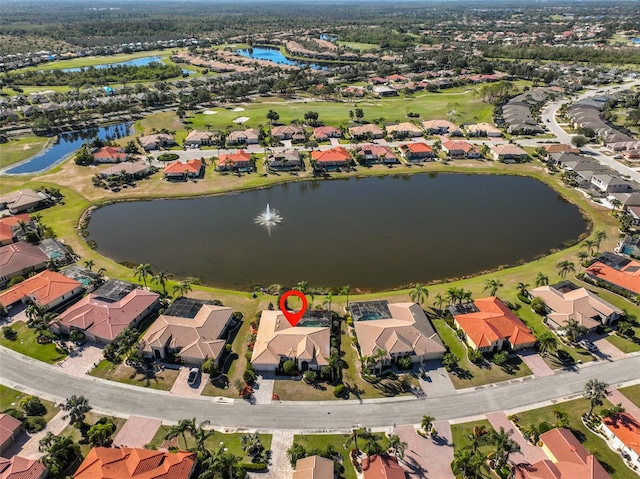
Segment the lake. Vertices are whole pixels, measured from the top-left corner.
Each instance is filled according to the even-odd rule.
[[[5,174],[26,174],[43,172],[51,168],[62,161],[81,147],[83,143],[96,137],[104,140],[124,137],[130,134],[130,125],[124,123],[105,127],[83,129],[58,135],[56,142],[49,148],[37,155],[3,172]]]
[[[281,53],[280,49],[263,47],[254,47],[249,49],[243,49],[237,50],[238,54],[247,58],[271,61],[271,62],[279,64],[293,65],[303,67],[308,66],[314,69],[327,69],[317,64],[301,62],[288,59]]]
[[[181,200],[160,200],[112,204],[93,212],[89,228],[90,238],[97,242],[99,252],[120,262],[150,263],[155,272],[162,270],[178,277],[194,276],[211,286],[248,290],[254,285],[284,284],[291,286],[303,280],[314,286],[342,285],[371,290],[385,290],[413,283],[463,276],[538,257],[585,232],[586,224],[578,209],[541,182],[524,177],[450,174],[420,175],[291,183],[260,190],[222,196]],[[280,212],[284,222],[269,229],[254,223],[254,218],[264,211],[267,203]]]
[[[154,62],[162,63],[162,56],[150,56],[146,57],[143,57],[122,62],[100,64],[98,65],[93,65],[92,67],[98,69],[102,69],[117,66],[134,66],[138,67],[147,65]],[[72,68],[60,69],[64,72],[78,72],[91,67],[75,67],[77,68]],[[182,68],[182,72],[189,74],[194,72]]]

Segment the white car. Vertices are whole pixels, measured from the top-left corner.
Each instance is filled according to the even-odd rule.
[[[198,368],[191,368],[188,376],[187,381],[189,385],[194,385],[197,381],[199,377],[200,372]]]

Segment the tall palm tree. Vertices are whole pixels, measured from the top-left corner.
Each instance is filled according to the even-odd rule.
[[[82,458],[79,445],[75,443],[71,437],[54,436],[50,431],[39,441],[39,450],[45,454],[40,460],[48,469],[51,475],[55,477],[65,476],[65,472],[69,469]]]
[[[163,295],[166,296],[168,295],[166,287],[167,280],[171,278],[173,276],[172,275],[163,271],[160,271],[152,277],[153,281],[161,286],[163,290]]]
[[[490,278],[492,279],[487,279],[484,286],[483,291],[489,291],[490,296],[496,296],[497,291],[501,286],[502,288],[503,284],[499,279],[495,278]]]
[[[378,347],[372,356],[372,358],[375,364],[380,364],[380,374],[381,374],[384,361],[383,360],[388,354],[386,350],[383,349]]]
[[[446,301],[445,297],[441,295],[443,294],[438,293],[435,297],[434,300],[434,306],[438,311],[442,312],[442,307]]]
[[[366,452],[368,456],[381,452],[381,448],[379,442],[380,438],[377,434],[370,432],[372,431],[368,428],[361,430],[360,435],[361,439],[365,441],[366,447]]]
[[[365,431],[364,430],[360,430],[355,428],[353,428],[351,434],[345,443],[344,446],[345,449],[348,449],[352,442],[353,444],[354,442],[354,446],[356,453],[359,453],[358,440],[361,431]]]
[[[97,271],[97,273],[101,278],[104,277],[105,274],[107,270],[103,267],[100,267]]]
[[[482,425],[478,425],[473,428],[472,433],[468,436],[469,441],[469,445],[470,445],[474,453],[477,451],[478,447],[486,443],[487,439],[488,431],[486,430],[486,426]]]
[[[173,286],[172,290],[174,294],[178,293],[180,297],[184,297],[186,293],[187,293],[192,291],[191,282],[187,280],[182,280]]]
[[[463,448],[455,451],[452,466],[454,472],[460,471],[464,479],[480,479],[482,470],[485,466],[485,458],[476,451],[474,451],[470,448]]]
[[[450,304],[451,305],[455,304],[456,300],[458,299],[460,295],[459,293],[459,289],[454,287],[451,287],[447,289],[446,293],[446,297]]]
[[[562,329],[564,332],[568,340],[572,342],[576,342],[579,338],[581,336],[587,332],[587,328],[574,319],[569,319]]]
[[[608,238],[606,233],[603,230],[599,230],[594,233],[594,238],[596,249],[596,251],[598,251],[600,247],[602,241],[607,239]]]
[[[608,384],[604,382],[597,379],[590,379],[585,385],[583,393],[583,397],[588,400],[590,404],[590,408],[587,414],[587,417],[590,418],[594,408],[603,404],[603,400],[609,393],[607,390]]]
[[[588,259],[589,256],[587,252],[585,251],[579,251],[577,254],[577,256],[579,260],[578,269],[578,273],[580,272],[581,266],[582,268],[584,262]]]
[[[526,296],[528,292],[527,289],[529,286],[529,284],[527,283],[519,282],[517,286],[517,289],[520,295],[525,296]]]
[[[414,287],[409,294],[411,301],[423,305],[424,301],[427,299],[429,294],[427,288],[423,285],[417,282]]]
[[[309,285],[307,281],[299,281],[294,289],[298,290],[299,291],[306,296],[309,292]],[[314,297],[314,295],[310,294],[311,298],[311,303],[313,303]]]
[[[435,419],[434,417],[428,415],[424,415],[422,418],[421,423],[421,427],[425,433],[428,433],[431,429],[433,425],[433,423]]]
[[[558,339],[553,333],[549,331],[544,331],[537,339],[539,352],[545,354],[543,353],[552,352],[557,350],[558,343]]]
[[[538,287],[549,284],[549,280],[548,276],[541,272],[538,272],[536,277],[535,282],[536,287]]]
[[[593,253],[593,249],[597,247],[597,242],[596,240],[586,239],[581,246],[587,248],[587,251],[590,257]]]
[[[134,269],[133,273],[134,277],[142,280],[146,289],[147,287],[147,277],[153,276],[150,264],[146,263],[144,264],[140,264]]]
[[[388,444],[387,448],[392,451],[394,456],[396,456],[399,460],[403,459],[405,450],[408,445],[405,441],[404,443],[399,436],[395,434],[391,434],[388,439]]]
[[[184,450],[188,450],[188,447],[186,437],[186,433],[190,433],[191,436],[194,437],[194,432],[196,428],[195,423],[195,418],[191,419],[183,419],[179,421],[176,425],[170,427],[169,432],[165,436],[165,440],[170,440],[179,436],[181,436],[183,440],[184,446]]]
[[[327,306],[328,311],[331,313],[332,311],[332,300],[333,294],[330,292],[326,294],[326,299],[323,303],[323,305]]]
[[[500,470],[507,462],[511,454],[520,452],[520,446],[511,437],[513,430],[505,431],[503,427],[500,427],[498,431],[492,431],[489,435],[489,440],[491,444],[495,446],[495,469]]]
[[[575,272],[575,267],[574,263],[567,260],[566,260],[559,262],[556,266],[557,269],[561,278],[564,280],[569,272]]]
[[[346,285],[342,287],[340,291],[340,295],[342,295],[346,296],[346,310],[349,311],[349,298],[350,292],[351,290],[350,285]]]
[[[86,260],[88,261],[84,261],[84,263],[85,267],[91,271],[95,263],[93,260]]]
[[[68,418],[71,425],[78,423],[83,424],[86,414],[92,409],[87,400],[84,396],[79,396],[73,395],[65,401],[67,402],[60,408],[67,413],[64,417],[64,419]]]
[[[195,427],[192,432],[195,441],[196,449],[201,459],[205,458],[210,454],[205,445],[207,439],[213,436],[216,432],[212,429],[205,429],[205,427],[210,425],[210,420],[204,420]],[[192,422],[195,426],[195,417]]]

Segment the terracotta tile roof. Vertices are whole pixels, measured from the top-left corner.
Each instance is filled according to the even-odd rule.
[[[390,147],[383,145],[369,144],[360,146],[356,151],[356,154],[368,156],[371,155],[375,156],[379,159],[385,158],[390,159],[397,159],[396,155]]]
[[[14,233],[18,228],[21,221],[25,223],[30,223],[31,221],[30,215],[26,213],[0,218],[0,243],[7,242],[13,239]]]
[[[341,131],[339,128],[331,126],[323,126],[314,128],[314,135],[317,139],[318,137],[322,138],[326,137],[330,135],[335,136],[341,136]]]
[[[181,451],[176,453],[172,453],[135,448],[114,448],[96,447],[91,450],[74,475],[74,479],[189,479],[195,465],[196,458],[195,453]]]
[[[110,146],[104,146],[106,147],[99,148],[93,155],[96,160],[107,159],[107,160],[116,159],[120,161],[126,160],[128,156],[122,148]]]
[[[468,153],[475,150],[475,146],[465,141],[461,141],[447,140],[442,143],[442,149],[448,152],[451,151],[461,151],[465,153]]]
[[[46,270],[27,279],[0,294],[0,303],[6,307],[15,303],[26,297],[30,298],[42,306],[45,306],[81,287],[81,283],[62,274],[54,271]]]
[[[433,148],[425,143],[419,142],[409,143],[400,145],[399,148],[402,150],[406,150],[412,153],[433,153]]]
[[[523,149],[516,145],[506,143],[508,144],[496,145],[490,147],[491,151],[496,155],[503,156],[503,155],[518,156],[525,156],[529,154]]]
[[[422,127],[427,131],[434,130],[439,130],[452,131],[459,130],[459,127],[447,120],[426,120],[421,123]]]
[[[29,459],[19,456],[14,456],[9,459],[0,458],[0,479],[40,479],[45,477],[47,471],[44,465],[37,460]]]
[[[315,327],[299,326],[293,327],[279,310],[263,311],[261,317],[258,331],[251,360],[254,365],[264,365],[278,367],[281,357],[297,358],[321,366],[327,365],[330,354],[330,329],[326,327]]]
[[[106,301],[95,294],[89,294],[59,315],[57,321],[68,329],[72,327],[78,328],[89,332],[98,338],[107,341],[111,341],[123,330],[136,320],[148,309],[153,307],[159,300],[160,296],[155,293],[140,289],[135,289],[117,302]]]
[[[36,246],[23,242],[18,242],[13,244],[0,247],[0,270],[2,275],[6,276],[20,272],[30,267],[44,266],[49,259],[47,255]]]
[[[22,426],[22,422],[6,413],[0,413],[0,445],[4,445],[7,441],[11,440],[12,436],[17,432],[21,430]]]
[[[454,319],[477,347],[486,347],[500,339],[507,340],[514,346],[536,342],[536,339],[526,325],[496,297],[489,297],[475,300],[474,304],[480,311],[459,315],[455,315]]]
[[[189,175],[196,175],[200,172],[202,165],[202,161],[198,159],[191,159],[184,163],[180,161],[171,162],[164,168],[163,172],[165,175],[170,174],[183,174],[187,171]]]
[[[614,268],[597,261],[590,266],[585,272],[585,274],[612,284],[640,295],[640,262],[632,260],[619,271]]]
[[[557,153],[570,153],[579,154],[580,150],[577,148],[567,144],[551,144],[553,145],[548,145],[544,147],[544,148],[548,154]]]
[[[225,166],[229,163],[235,165],[239,163],[246,163],[250,161],[251,155],[243,150],[237,151],[239,152],[228,154],[221,154],[219,157],[217,162],[218,166]]]
[[[319,162],[345,162],[350,161],[351,157],[348,151],[343,146],[339,146],[331,149],[319,151],[311,151],[311,157],[315,160]]]
[[[375,455],[363,459],[362,464],[362,470],[364,479],[406,479],[406,472],[398,463],[396,457]]]
[[[376,125],[372,124],[367,124],[349,128],[349,132],[351,136],[360,136],[365,135],[370,132],[372,135],[382,135],[383,133],[382,129]]]
[[[316,455],[297,460],[295,471],[293,474],[292,479],[334,479],[334,461]]]
[[[630,449],[637,453],[640,457],[640,421],[627,413],[619,413],[603,419],[603,424],[606,425],[608,429]]]

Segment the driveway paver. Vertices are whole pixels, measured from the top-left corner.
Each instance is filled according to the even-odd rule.
[[[201,373],[199,377],[198,382],[194,385],[189,385],[187,381],[189,373],[190,367],[181,367],[178,375],[170,391],[172,395],[188,398],[198,398],[202,393],[206,384],[209,380],[209,374]]]
[[[398,435],[402,441],[407,443],[403,460],[399,463],[407,470],[409,479],[455,479],[450,466],[453,459],[454,450],[450,425],[447,421],[438,421],[433,424],[437,431],[437,436],[433,438],[424,438],[418,435],[412,425],[394,427],[394,433]]]
[[[275,380],[274,376],[262,376],[258,375],[256,379],[256,383],[254,385],[253,390],[255,402],[257,404],[271,404]]]
[[[595,354],[595,356],[602,360],[615,361],[626,358],[626,354],[615,346],[604,337],[592,341],[598,347],[598,351]]]
[[[68,356],[61,362],[57,364],[66,372],[75,376],[83,376],[93,369],[95,365],[103,359],[103,350],[96,346],[91,345],[80,348],[76,348],[73,354]]]
[[[528,350],[526,351],[521,351],[517,353],[518,357],[526,364],[536,377],[540,377],[549,376],[555,373],[543,359],[542,357],[533,350]]]
[[[640,407],[637,406],[619,391],[617,389],[609,388],[610,395],[608,397],[609,401],[614,404],[621,403],[624,408],[626,412],[630,414],[636,418],[640,418]]]
[[[154,436],[162,424],[160,420],[145,418],[137,416],[130,416],[113,440],[113,447],[131,447],[142,448],[151,442]]]
[[[294,431],[288,430],[277,430],[272,433],[271,456],[267,473],[248,473],[249,479],[280,479],[292,477],[293,471],[287,455],[287,451],[293,443]]]
[[[486,416],[493,428],[498,431],[501,426],[507,432],[511,430],[513,431],[511,438],[518,443],[521,449],[521,454],[513,454],[510,459],[513,462],[517,464],[524,463],[532,464],[536,462],[547,458],[542,449],[527,442],[518,429],[514,426],[512,422],[508,420],[507,415],[503,412],[499,412],[488,414]]]
[[[446,370],[440,361],[426,361],[423,367],[425,371],[424,377],[419,379],[421,388],[428,397],[434,397],[447,396],[456,393],[456,390]]]

